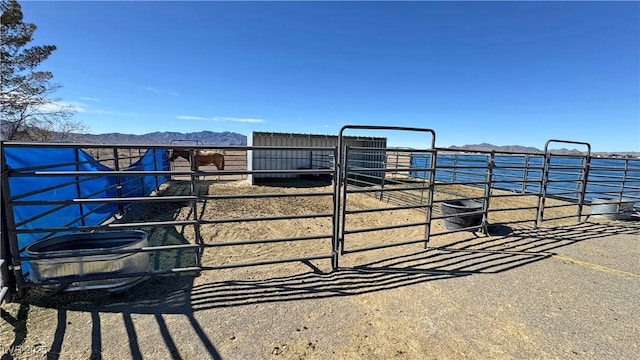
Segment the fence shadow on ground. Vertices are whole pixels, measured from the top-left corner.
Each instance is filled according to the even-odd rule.
[[[65,293],[52,297],[31,294],[23,300],[16,318],[3,311],[1,317],[15,329],[15,345],[26,339],[26,323],[30,306],[55,308],[58,312],[54,338],[48,354],[49,358],[58,359],[61,350],[67,325],[67,311],[89,312],[91,316],[92,359],[101,358],[100,313],[121,313],[127,333],[131,353],[134,358],[142,358],[136,330],[133,325],[132,314],[150,314],[154,316],[166,347],[173,358],[179,358],[178,350],[162,314],[183,314],[212,358],[221,358],[216,349],[194,316],[195,311],[276,302],[285,302],[347,296],[390,290],[410,285],[459,277],[501,273],[552,257],[556,249],[589,240],[620,234],[634,235],[640,233],[640,223],[619,223],[588,223],[548,228],[510,228],[506,226],[491,226],[491,237],[472,237],[440,246],[374,261],[328,273],[312,272],[260,280],[232,280],[195,284],[193,276],[178,276],[154,278],[122,294],[106,296],[100,292],[87,292]],[[5,355],[2,359],[12,359]]]

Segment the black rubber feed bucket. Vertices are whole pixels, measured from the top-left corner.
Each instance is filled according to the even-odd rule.
[[[443,216],[449,216],[443,219],[445,227],[450,230],[456,230],[468,228],[476,228],[482,225],[483,214],[481,213],[466,215],[466,213],[482,211],[484,205],[480,202],[471,200],[449,200],[441,203],[441,208]]]

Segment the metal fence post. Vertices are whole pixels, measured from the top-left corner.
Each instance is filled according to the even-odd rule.
[[[454,154],[453,162],[452,175],[452,182],[456,183],[456,175],[458,163],[458,153]]]
[[[334,149],[334,160],[333,183],[333,215],[332,222],[333,226],[332,237],[332,271],[338,270],[339,264],[340,242],[339,238],[340,204],[340,190],[342,183],[340,179],[341,175],[340,165],[341,147],[341,140],[339,137],[338,144]]]
[[[583,170],[583,177],[581,183],[581,188],[578,209],[578,223],[580,223],[582,218],[582,213],[587,186],[587,182],[589,174],[591,159],[590,150],[583,159],[583,163],[584,161],[582,172]]]
[[[114,165],[114,170],[118,172],[120,171],[120,165],[119,161],[118,148],[114,147],[113,149]],[[116,175],[116,187],[117,195],[119,198],[123,196],[121,179],[120,174]],[[118,211],[120,215],[123,215],[124,211],[124,209],[123,205],[120,201],[118,204]]]
[[[525,162],[523,172],[523,181],[522,185],[521,194],[523,194],[526,192],[526,188],[528,177],[528,172],[530,160],[530,155],[528,154],[526,155],[525,156]]]
[[[432,150],[433,150],[430,154],[430,158],[429,179],[427,200],[426,221],[425,238],[424,249],[428,248],[428,244],[430,239],[431,231],[430,233],[433,209],[433,203],[435,187],[435,177],[437,158],[437,150],[432,145]]]
[[[544,215],[544,207],[546,196],[547,186],[549,173],[549,169],[551,158],[551,154],[546,150],[544,157],[543,162],[544,160],[543,168],[541,172],[541,176],[539,189],[538,196],[538,209],[536,213],[535,228],[539,227],[540,223],[543,219]]]
[[[23,297],[25,293],[24,285],[24,280],[20,261],[18,259],[20,255],[13,208],[11,201],[11,197],[8,166],[6,165],[4,147],[0,146],[0,156],[2,159],[1,178],[1,182],[2,214],[2,237],[5,248],[8,247],[8,255],[6,259],[10,262],[4,261],[8,273],[10,270],[13,276],[9,275],[7,276],[9,283],[9,289],[16,288],[18,297]],[[8,280],[3,278],[4,282]]]
[[[622,181],[621,184],[619,196],[619,200],[620,204],[622,204],[623,196],[629,170],[629,158],[625,159],[625,163]]]
[[[79,175],[75,175],[75,180],[76,190],[78,198],[82,198],[82,195],[80,183],[80,179]],[[79,209],[79,213],[81,218],[81,222],[84,227],[86,223],[86,222],[84,214],[84,205],[81,203],[78,204]],[[76,147],[74,152],[76,164],[75,163],[76,171],[80,172],[79,157],[79,148]]]
[[[490,155],[489,160],[487,166],[487,171],[485,181],[486,181],[484,194],[483,215],[482,225],[486,235],[489,235],[488,226],[488,217],[489,205],[492,192],[493,170],[495,162],[495,150],[493,150]]]

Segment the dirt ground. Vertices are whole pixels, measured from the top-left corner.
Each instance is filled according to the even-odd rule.
[[[623,223],[598,220],[576,225],[576,218],[548,222],[534,230],[531,223],[504,225],[515,220],[532,220],[533,210],[490,212],[490,236],[465,232],[433,236],[426,250],[423,243],[350,254],[340,257],[340,270],[330,273],[330,260],[322,260],[205,271],[197,276],[174,276],[153,278],[120,295],[94,291],[67,293],[52,296],[36,288],[21,302],[3,305],[0,323],[0,350],[6,354],[1,359],[117,359],[134,358],[157,359],[354,359],[563,358],[581,355],[587,358],[637,358],[640,352],[637,306],[640,293],[639,228],[635,222]],[[207,246],[202,256],[203,265],[223,267],[244,262],[331,254],[330,239],[224,246],[236,241],[331,235],[331,195],[243,199],[211,199],[193,206],[187,203],[155,203],[132,208],[121,221],[190,219],[194,217],[218,221],[198,228]],[[316,188],[248,185],[245,181],[209,181],[198,184],[197,193],[214,195],[331,192],[331,185]],[[424,238],[425,226],[346,234],[345,250]],[[425,213],[416,209],[347,215],[345,228],[350,230],[401,223],[424,223]],[[150,245],[194,243],[194,225],[148,228]],[[153,269],[194,266],[195,251],[172,251],[150,256]],[[396,205],[367,195],[349,194],[346,208],[355,210]],[[536,197],[492,197],[490,209],[536,206]],[[436,200],[457,196],[479,196],[482,190],[456,187],[436,192]],[[239,217],[259,218],[313,213],[322,216],[305,219],[248,222],[232,220]],[[177,181],[163,191],[162,195],[188,194],[188,183]],[[576,212],[575,206],[550,210],[545,216],[552,217]],[[441,220],[434,220],[430,233],[446,232]],[[615,253],[602,244],[605,240],[614,245]],[[552,199],[548,205],[563,204]]]

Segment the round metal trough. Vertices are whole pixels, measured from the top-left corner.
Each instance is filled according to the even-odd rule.
[[[591,215],[595,217],[615,220],[620,219],[628,219],[632,217],[634,203],[632,200],[624,199],[619,199],[593,198],[591,201]]]
[[[68,291],[74,290],[105,289],[112,291],[122,291],[145,279],[145,277],[132,277],[114,278],[86,281],[78,281],[82,276],[91,275],[98,275],[105,276],[145,272],[149,270],[149,256],[148,252],[124,253],[114,253],[114,251],[131,250],[148,246],[147,232],[132,230],[123,231],[83,233],[60,236],[37,241],[27,246],[26,251],[27,255],[36,257],[57,256],[53,258],[46,258],[29,260],[30,269],[29,278],[35,283],[51,280],[61,281]]]
[[[461,200],[448,200],[441,203],[441,209],[443,216],[448,216],[443,219],[445,227],[450,230],[456,230],[465,229],[474,230],[471,228],[477,228],[481,226],[483,215],[481,212],[483,208],[483,204],[480,202],[472,200],[463,199]],[[465,215],[471,212],[479,212],[481,213]]]

